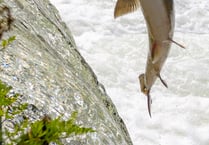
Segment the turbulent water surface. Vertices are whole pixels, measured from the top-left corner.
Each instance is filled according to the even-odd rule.
[[[173,45],[168,59],[162,71],[162,76],[167,82],[170,88],[166,89],[158,80],[155,84],[151,93],[153,99],[152,108],[152,119],[148,116],[146,97],[139,91],[138,75],[144,72],[145,68],[148,48],[148,43],[146,27],[141,11],[114,20],[112,16],[116,0],[50,0],[59,10],[63,19],[72,31],[77,45],[80,51],[96,73],[99,79],[104,85],[116,106],[127,126],[132,139],[135,145],[209,145],[209,112],[208,108],[209,104],[209,32],[209,13],[208,0],[175,0],[176,22],[175,34],[174,39],[178,42],[186,46],[185,50],[175,45]]]

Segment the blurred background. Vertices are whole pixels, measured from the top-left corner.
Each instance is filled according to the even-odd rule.
[[[116,0],[50,0],[56,7],[59,11],[62,18],[72,32],[78,49],[97,75],[98,79],[105,87],[107,92],[115,104],[120,115],[123,119],[128,129],[134,145],[195,145],[209,145],[209,111],[208,109],[209,103],[209,13],[208,0],[175,0],[175,12],[176,18],[174,40],[185,46],[185,50],[173,44],[168,58],[162,70],[161,75],[168,85],[167,90],[158,79],[151,91],[152,101],[152,118],[149,117],[147,109],[147,102],[146,97],[140,91],[140,87],[138,81],[138,76],[145,71],[148,48],[148,38],[146,26],[141,10],[119,18],[115,20],[113,14]]]

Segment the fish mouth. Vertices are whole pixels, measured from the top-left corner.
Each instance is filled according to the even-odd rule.
[[[147,99],[147,103],[148,111],[150,118],[152,117],[151,112],[151,108],[152,100],[150,95],[150,91],[147,91],[147,95],[146,93]]]
[[[143,91],[142,91],[147,97],[147,102],[148,112],[151,119],[152,116],[151,112],[151,108],[152,100],[150,94],[150,90],[147,90],[145,87]]]
[[[151,117],[151,108],[152,100],[150,94],[150,89],[147,89],[145,85],[145,81],[144,80],[145,74],[140,74],[142,75],[139,75],[138,79],[139,77],[139,81],[142,94],[143,92],[147,97],[147,103],[149,116]]]

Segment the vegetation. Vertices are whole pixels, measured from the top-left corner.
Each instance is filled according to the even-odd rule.
[[[60,139],[69,138],[70,135],[76,135],[85,134],[89,132],[94,132],[94,130],[90,128],[87,128],[81,127],[78,125],[74,124],[76,119],[77,113],[74,112],[71,117],[68,121],[65,121],[61,120],[61,117],[59,117],[53,120],[47,116],[46,116],[41,120],[35,122],[30,125],[30,129],[26,134],[22,134],[18,140],[18,142],[17,140],[18,145],[47,145],[51,142],[53,142],[61,145],[62,144]]]
[[[1,138],[0,136],[1,142],[3,141],[2,136],[5,135],[10,140],[10,144],[9,145],[47,145],[51,142],[57,143],[57,144],[61,145],[61,139],[68,138],[72,135],[76,135],[85,134],[91,132],[96,132],[91,128],[86,128],[75,124],[75,123],[77,116],[77,112],[72,113],[71,117],[70,119],[66,121],[62,120],[62,115],[55,119],[52,119],[47,115],[44,116],[43,119],[35,121],[36,122],[29,122],[27,118],[25,118],[22,122],[18,124],[13,123],[14,127],[12,132],[5,128],[5,132],[2,131],[2,124],[9,119],[13,119],[15,116],[21,114],[26,108],[27,110],[27,104],[19,104],[18,105],[17,100],[20,95],[19,94],[15,94],[11,95],[11,91],[12,87],[9,87],[4,84],[0,81],[0,107],[1,113],[0,118],[5,120],[1,120],[0,125],[1,123]]]
[[[4,49],[16,39],[16,36],[12,36],[7,39],[3,39],[1,44],[3,49]]]
[[[17,100],[19,96],[19,94],[13,94],[11,91],[12,87],[7,86],[0,81],[0,143],[4,140],[2,139],[3,133],[3,126],[2,128],[3,122],[5,122],[7,120],[13,119],[14,117],[22,112],[27,108],[27,104],[17,104]]]

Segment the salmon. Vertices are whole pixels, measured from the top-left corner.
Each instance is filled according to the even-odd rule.
[[[174,5],[173,0],[118,0],[115,7],[114,16],[116,18],[123,15],[136,11],[139,7],[141,7],[146,23],[148,32],[149,40],[149,50],[147,58],[147,62],[146,66],[145,73],[139,75],[139,80],[141,92],[142,92],[147,96],[148,112],[151,118],[151,104],[152,102],[150,94],[151,89],[157,78],[161,79],[160,80],[166,88],[168,87],[166,83],[162,78],[160,74],[160,73],[165,62],[167,58],[171,47],[171,43],[174,43],[184,48],[185,47],[181,45],[173,40],[175,18],[174,13]]]

